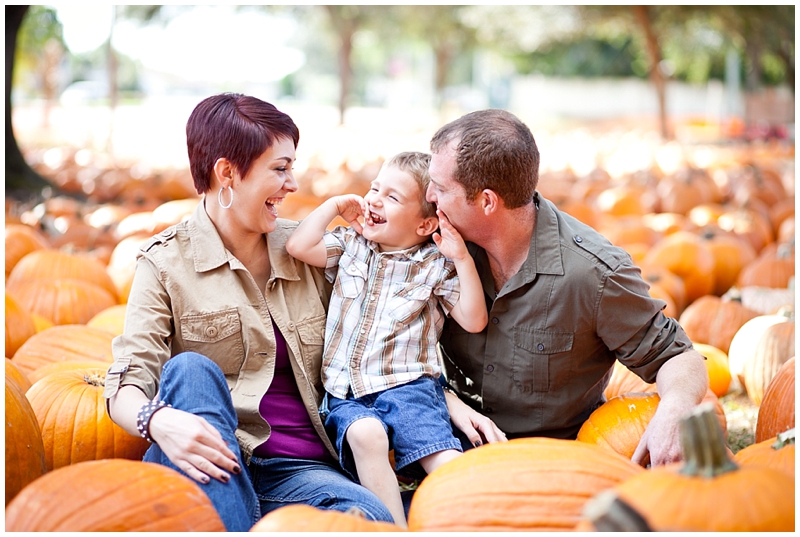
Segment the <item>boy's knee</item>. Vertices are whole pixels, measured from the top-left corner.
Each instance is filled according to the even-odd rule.
[[[387,434],[382,423],[378,420],[374,418],[364,418],[356,421],[349,426],[346,433],[347,441],[354,453],[367,452],[376,452],[387,453],[389,448]]]

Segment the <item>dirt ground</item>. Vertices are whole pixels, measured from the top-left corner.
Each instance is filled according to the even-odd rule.
[[[744,448],[754,443],[755,439],[755,430],[758,412],[758,408],[745,394],[739,393],[732,393],[726,395],[721,398],[721,402],[725,412],[728,428],[728,446],[735,453]]]

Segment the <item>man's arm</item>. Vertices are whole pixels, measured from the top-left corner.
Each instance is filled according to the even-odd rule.
[[[365,213],[364,199],[356,195],[344,195],[330,198],[315,209],[301,222],[286,242],[286,249],[288,253],[297,259],[315,267],[324,268],[327,262],[327,251],[323,237],[328,225],[335,217],[340,215],[353,226],[359,234],[362,230],[357,218]]]
[[[679,421],[700,403],[707,392],[709,383],[707,370],[702,356],[693,348],[666,361],[660,368],[656,378],[656,385],[661,399],[655,414],[649,423],[632,458],[633,462],[641,464],[649,451],[651,466],[658,466],[682,460]]]

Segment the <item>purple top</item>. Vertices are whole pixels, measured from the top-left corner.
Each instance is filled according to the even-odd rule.
[[[277,345],[275,371],[272,383],[260,402],[259,411],[261,415],[271,426],[271,433],[269,439],[254,450],[254,455],[261,458],[280,457],[297,458],[315,460],[332,460],[331,456],[314,428],[299,392],[289,358],[286,341],[278,328],[273,322]]]

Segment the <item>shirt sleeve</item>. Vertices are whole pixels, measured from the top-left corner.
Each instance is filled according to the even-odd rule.
[[[139,257],[127,304],[124,332],[113,340],[112,347],[114,362],[108,369],[105,383],[104,398],[112,398],[121,386],[134,385],[144,392],[152,400],[157,394],[160,375],[163,366],[171,356],[169,342],[174,330],[170,298],[158,276],[159,271],[146,257]]]
[[[453,262],[443,257],[444,260],[441,271],[441,276],[437,284],[434,288],[434,294],[438,299],[446,315],[450,316],[450,313],[460,298],[460,282]]]
[[[649,296],[647,284],[641,279],[638,269],[628,263],[610,274],[603,288],[599,304],[597,333],[614,353],[619,361],[647,382],[654,382],[659,369],[669,359],[691,348],[692,344],[677,321],[663,314],[664,302]]]
[[[328,282],[334,282],[338,271],[339,260],[344,252],[348,238],[347,236],[350,229],[342,226],[337,226],[334,230],[326,231],[323,236],[323,240],[326,247],[327,258],[325,270],[325,276]]]

